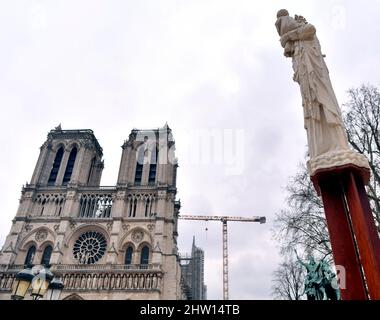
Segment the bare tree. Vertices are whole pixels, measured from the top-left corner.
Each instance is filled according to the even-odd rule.
[[[294,259],[294,249],[303,253],[302,256],[306,257],[310,255],[317,257],[322,257],[326,256],[328,261],[332,261],[332,253],[322,202],[315,190],[309,177],[308,171],[304,165],[301,165],[299,170],[295,176],[290,179],[286,188],[287,196],[287,208],[281,211],[276,216],[274,224],[274,237],[280,244],[280,253],[284,256],[284,260],[275,271],[273,274],[272,296],[277,299],[296,300],[302,299],[303,294],[305,271],[300,263]]]
[[[286,188],[288,195],[287,200],[288,208],[281,211],[276,217],[274,225],[275,227],[275,238],[282,243],[281,248],[281,253],[287,255],[292,252],[297,247],[308,254],[313,253],[319,256],[327,256],[331,254],[331,249],[329,237],[321,199],[318,196],[310,180],[306,167],[302,164],[299,171],[295,176],[291,178]]]
[[[292,265],[288,262],[295,248],[305,256],[312,254],[317,257],[326,256],[328,260],[332,262],[332,252],[322,202],[317,195],[309,177],[307,168],[303,165],[295,176],[291,178],[286,188],[287,195],[287,208],[282,210],[276,216],[274,227],[274,237],[280,244],[280,251],[285,260],[274,273],[274,287],[273,294],[278,298],[289,299],[289,294],[284,288],[291,284],[285,276],[281,284],[281,275],[291,272]],[[344,119],[350,144],[357,151],[368,158],[371,169],[371,178],[367,190],[376,224],[380,234],[380,93],[378,89],[370,85],[364,85],[359,88],[349,90],[349,100],[345,105]],[[294,291],[301,285],[293,283]]]
[[[278,268],[274,273],[272,283],[273,283],[272,290],[272,294],[276,299],[285,300],[301,300],[303,295],[304,287],[304,273],[301,265],[294,259],[292,258],[287,261],[281,263]]]

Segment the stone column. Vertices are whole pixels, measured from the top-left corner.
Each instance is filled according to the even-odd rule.
[[[117,183],[119,185],[124,185],[128,183],[128,171],[130,164],[130,159],[129,161],[131,151],[131,147],[125,143],[122,147],[122,155],[120,163],[118,178]]]
[[[35,185],[39,183],[40,183],[40,179],[42,171],[45,166],[46,161],[48,156],[48,152],[52,151],[51,150],[51,145],[46,143],[41,147],[41,149],[37,163],[31,179],[31,185]]]
[[[69,230],[69,221],[65,220],[61,220],[60,224],[58,225],[57,226],[56,230],[57,236],[54,245],[53,251],[51,257],[50,262],[52,265],[56,264],[60,264],[62,261],[63,256],[65,250],[66,252],[66,248],[64,248],[65,238],[65,237]]]
[[[85,147],[81,147],[83,148],[80,148],[78,153],[77,154],[71,178],[71,182],[70,183],[74,185],[83,184],[83,181],[80,180],[80,176],[82,172],[85,168],[84,169],[83,162],[86,150]]]
[[[28,216],[28,213],[32,214],[32,209],[33,203],[32,201],[34,192],[32,191],[28,191],[24,193],[24,191],[23,190],[19,205],[16,215],[16,217],[24,217]]]
[[[112,218],[121,218],[123,215],[125,211],[126,207],[126,200],[125,195],[126,197],[126,191],[124,190],[118,190],[115,197],[114,196],[111,213]]]
[[[147,159],[149,158],[145,157],[144,158],[144,162],[142,175],[141,184],[143,186],[149,185],[148,184],[149,173],[150,165]]]
[[[163,244],[164,238],[163,240],[164,226],[164,221],[162,220],[156,220],[156,221],[153,240],[152,261],[153,264],[160,264],[160,266],[163,262],[163,255],[162,257],[163,249]]]
[[[165,217],[166,215],[166,191],[162,190],[158,191],[158,194],[156,202],[156,209],[157,217]]]
[[[109,264],[118,264],[119,262],[119,251],[118,244],[120,235],[121,221],[119,220],[115,220],[106,225],[108,226],[107,227],[110,231],[110,238],[109,249],[107,255],[106,263]]]
[[[92,167],[92,160],[94,156],[95,156],[91,150],[85,148],[84,153],[83,160],[82,162],[78,180],[79,185],[83,186],[84,185],[91,185],[91,179],[90,175]],[[95,167],[94,166],[93,171],[94,172],[95,171]]]
[[[157,167],[157,171],[156,173],[157,177],[156,182],[160,185],[166,184],[166,166],[168,161],[167,152],[168,149],[165,141],[160,140],[158,156]]]
[[[41,173],[40,172],[39,183],[41,185],[47,185],[48,181],[52,168],[54,160],[56,155],[51,148],[47,154],[46,157]]]
[[[127,167],[127,184],[134,184],[135,178],[135,174],[137,162],[137,154],[136,150],[131,147],[129,147],[127,160],[128,158]]]
[[[137,200],[136,215],[134,216],[139,217],[144,217],[144,211],[145,207],[144,206],[144,202],[143,197],[139,197]]]
[[[77,199],[77,191],[74,189],[70,189],[72,190],[68,190],[65,203],[61,213],[62,218],[63,217],[77,217],[79,213],[79,202]]]
[[[25,223],[22,221],[13,221],[13,223],[10,231],[4,243],[0,257],[0,264],[3,264],[8,265],[13,264],[16,258],[18,253],[18,249],[17,246],[23,230],[23,227]]]

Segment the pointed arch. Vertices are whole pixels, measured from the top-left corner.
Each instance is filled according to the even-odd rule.
[[[27,265],[33,264],[33,262],[36,250],[36,246],[33,244],[34,245],[30,246],[27,252],[25,259],[24,264]]]
[[[82,297],[77,294],[73,293],[75,294],[72,294],[64,298],[63,300],[84,300]]]
[[[141,250],[140,257],[140,263],[141,267],[148,265],[149,263],[150,250],[148,245],[144,245]]]
[[[51,245],[47,245],[49,246],[46,246],[43,252],[43,254],[41,260],[41,265],[42,265],[46,266],[50,264],[50,260],[53,249]]]
[[[133,251],[134,251],[132,246],[130,245],[129,245],[126,250],[125,253],[125,259],[124,264],[127,265],[131,265],[133,260]]]
[[[129,197],[129,211],[128,216],[130,217],[134,217],[136,216],[137,202],[137,198],[135,197]]]
[[[50,174],[48,181],[48,185],[53,187],[56,181],[59,169],[62,161],[64,150],[65,149],[61,146],[57,151],[56,154]]]
[[[70,153],[66,168],[64,175],[62,184],[65,185],[67,185],[71,178],[77,154],[77,148],[78,147],[74,146]]]
[[[91,161],[89,172],[87,180],[87,185],[89,185],[92,181],[92,177],[94,173],[96,164],[96,156],[94,156]]]
[[[144,162],[144,144],[141,144],[137,151],[136,163],[135,180],[135,184],[140,185],[141,183],[143,170]]]

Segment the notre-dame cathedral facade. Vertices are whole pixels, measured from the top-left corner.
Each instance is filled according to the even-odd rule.
[[[28,263],[36,266],[51,265],[50,270],[63,281],[64,288],[60,299],[184,299],[181,283],[181,275],[177,244],[177,226],[180,204],[176,199],[176,177],[177,161],[174,154],[175,143],[170,129],[166,124],[163,128],[151,130],[133,130],[123,145],[120,167],[116,186],[102,187],[100,183],[103,168],[102,149],[92,130],[62,130],[60,126],[49,132],[46,141],[43,145],[30,182],[23,187],[19,207],[11,228],[0,253],[0,299],[10,299],[12,285],[16,273]]]

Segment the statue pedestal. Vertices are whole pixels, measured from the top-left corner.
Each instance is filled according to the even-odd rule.
[[[311,177],[318,194],[322,196],[335,264],[345,268],[346,278],[346,288],[340,288],[342,300],[351,300],[380,299],[380,240],[374,222],[369,202],[364,185],[368,182],[370,174],[369,169],[350,164],[345,164],[329,168],[324,168],[316,170]],[[367,283],[368,293],[365,288]]]

